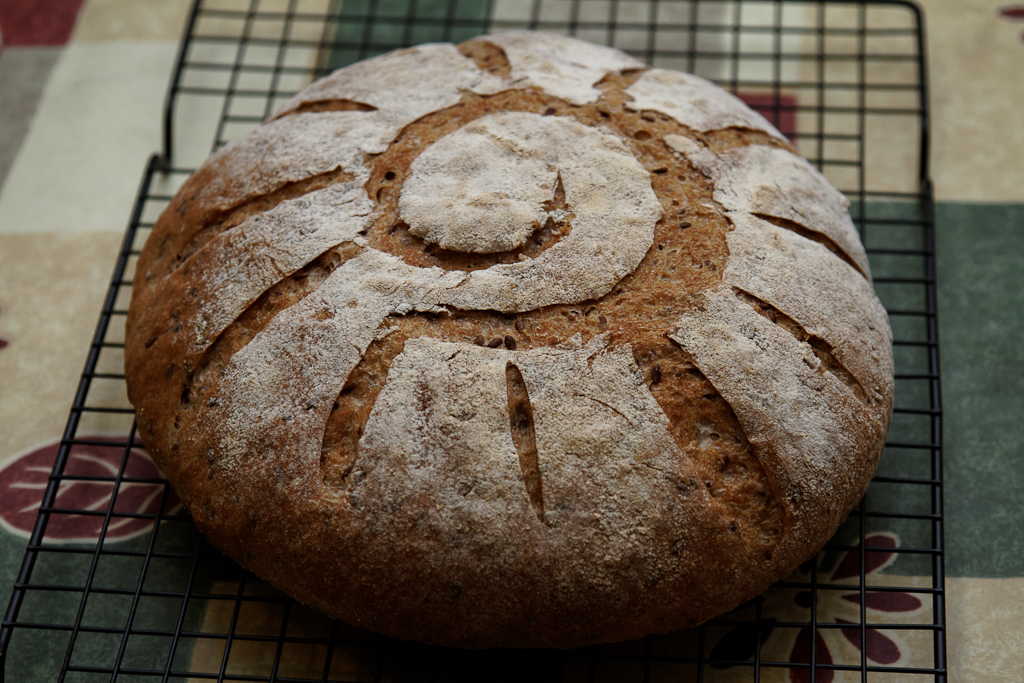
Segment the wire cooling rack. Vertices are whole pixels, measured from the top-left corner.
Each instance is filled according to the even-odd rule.
[[[146,170],[62,440],[0,633],[0,668],[6,681],[504,681],[862,681],[945,680],[941,419],[934,269],[933,200],[928,174],[928,117],[921,11],[905,2],[823,2],[644,0],[235,0],[196,0],[191,11],[168,93],[164,153],[152,158]],[[281,102],[318,75],[361,58],[418,42],[465,39],[481,33],[524,28],[562,32],[625,49],[654,65],[690,71],[719,82],[767,116],[851,199],[853,216],[868,249],[876,289],[890,315],[895,337],[897,405],[886,452],[866,497],[819,555],[762,596],[698,628],[623,644],[572,651],[462,651],[386,639],[327,619],[297,604],[226,559],[200,536],[165,482],[154,473],[135,438],[133,414],[123,391],[123,327],[136,257],[155,220],[192,168],[222,143],[251,129]],[[64,491],[88,485],[105,492],[94,505],[73,504]]]

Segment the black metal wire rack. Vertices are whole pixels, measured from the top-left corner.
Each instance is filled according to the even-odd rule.
[[[928,116],[922,16],[914,4],[893,1],[693,0],[369,0],[195,0],[166,100],[165,149],[146,169],[84,370],[0,634],[2,681],[490,681],[495,680],[610,681],[890,681],[946,680],[941,433],[932,190],[928,175]],[[462,40],[481,33],[524,28],[554,31],[620,47],[653,64],[702,74],[738,94],[771,119],[849,198],[871,261],[876,290],[888,310],[895,335],[897,405],[886,453],[866,497],[818,557],[753,601],[696,629],[616,645],[573,651],[462,651],[385,639],[327,619],[297,604],[226,559],[200,536],[164,481],[141,467],[132,411],[123,396],[123,327],[136,257],[155,219],[190,172],[212,149],[254,127],[282,101],[319,75],[353,61],[419,42]],[[106,490],[102,505],[66,505],[61,493],[77,482]],[[63,539],[54,531],[68,520],[92,520],[93,538]],[[76,466],[86,452],[110,462],[108,476]],[[147,486],[153,490],[142,502],[125,492]],[[101,426],[122,436],[97,438]]]

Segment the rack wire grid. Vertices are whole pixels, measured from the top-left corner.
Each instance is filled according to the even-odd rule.
[[[164,154],[152,158],[146,170],[67,424],[0,634],[3,680],[16,681],[461,681],[522,680],[651,681],[894,681],[945,680],[942,470],[932,191],[928,176],[928,116],[922,15],[906,2],[851,2],[626,0],[345,0],[197,0],[192,7],[168,94]],[[464,651],[390,640],[326,619],[248,574],[204,541],[141,449],[123,384],[123,330],[135,261],[155,219],[193,167],[224,142],[253,128],[282,101],[322,73],[356,60],[422,41],[459,41],[482,33],[527,28],[566,33],[624,49],[656,66],[686,70],[715,80],[759,109],[847,196],[870,258],[876,289],[889,313],[895,337],[896,407],[890,439],[867,495],[820,554],[755,600],[694,629],[617,645],[566,651]],[[76,484],[102,491],[101,505],[65,505],[61,493]],[[77,539],[53,532],[71,519],[83,530]],[[106,473],[83,467],[104,458]]]

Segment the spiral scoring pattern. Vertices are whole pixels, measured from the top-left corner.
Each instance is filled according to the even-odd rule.
[[[607,599],[625,567],[643,565],[645,591],[662,581],[672,591],[693,580],[699,559],[678,560],[679,549],[712,529],[725,553],[752,554],[727,533],[730,523],[699,481],[691,447],[680,444],[651,387],[660,377],[641,375],[635,349],[604,334],[565,338],[519,350],[422,337],[410,339],[392,365],[345,472],[346,489],[330,491],[321,478],[323,432],[342,389],[370,346],[389,336],[400,317],[478,311],[526,313],[550,306],[598,301],[636,270],[655,245],[655,227],[667,219],[648,172],[614,130],[587,126],[571,117],[516,111],[488,114],[442,136],[413,158],[397,202],[410,233],[448,252],[513,253],[550,221],[568,222],[569,232],[539,253],[474,270],[419,267],[369,244],[366,235],[375,220],[374,198],[367,195],[369,161],[415,119],[458,103],[467,90],[484,96],[508,90],[546,92],[576,106],[597,101],[602,78],[643,66],[617,51],[544,35],[511,34],[481,39],[507,55],[509,76],[485,72],[451,45],[435,45],[394,53],[338,72],[294,97],[264,129],[229,145],[205,166],[217,170],[217,191],[244,202],[278,185],[341,169],[353,178],[278,204],[213,237],[151,290],[165,294],[218,292],[217,304],[180,321],[173,333],[187,340],[189,374],[270,285],[287,280],[337,244],[350,255],[254,332],[225,365],[216,386],[189,415],[183,450],[205,454],[210,473],[228,481],[275,482],[303,518],[328,500],[345,502],[351,521],[322,533],[362,546],[364,534],[395,541],[406,522],[471,567],[486,547],[517,567],[528,561],[553,584],[575,581]],[[718,286],[692,293],[692,305],[665,318],[660,333],[729,403],[785,511],[786,531],[771,543],[776,574],[837,525],[864,487],[878,453],[860,454],[857,434],[883,441],[893,401],[888,321],[865,276],[867,264],[842,199],[811,167],[784,149],[753,145],[715,154],[700,135],[732,125],[781,136],[764,120],[703,80],[649,69],[632,85],[634,109],[660,113],[691,133],[666,136],[666,144],[714,185],[714,199],[729,212],[728,263]],[[493,548],[503,537],[556,535],[564,528],[561,553],[587,558],[586,578],[561,560]],[[650,631],[678,626],[730,605],[706,606],[693,596],[693,615],[652,617]],[[398,633],[398,629],[352,607],[341,616]],[[458,578],[459,592],[495,583],[468,570]],[[254,494],[232,493],[232,505],[244,510],[271,484],[253,484]],[[161,462],[183,481],[204,464]],[[428,584],[447,570],[418,554]],[[374,519],[368,500],[392,508],[393,520]],[[501,643],[563,643],[551,635],[532,641],[519,633]],[[339,607],[300,589],[301,597],[337,614]],[[163,328],[145,343],[158,350],[171,335]],[[643,540],[653,529],[671,540],[666,548]],[[771,223],[801,220],[802,236]],[[544,206],[563,187],[565,210]],[[483,617],[468,607],[467,624],[506,617]],[[478,528],[471,542],[451,529]],[[270,578],[278,570],[248,556]],[[761,585],[762,577],[737,590],[744,595]],[[608,636],[575,634],[571,644]],[[448,79],[436,78],[431,64],[444,66]],[[139,420],[152,432],[143,399]],[[471,643],[471,636],[450,635],[449,642]],[[824,207],[809,222],[807,206]],[[691,502],[677,515],[679,495]],[[434,500],[421,510],[411,500]]]

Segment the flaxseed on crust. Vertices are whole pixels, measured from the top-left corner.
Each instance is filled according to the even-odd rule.
[[[299,92],[260,128],[222,148],[185,184],[158,221],[138,261],[127,325],[126,377],[144,443],[209,539],[238,562],[305,603],[348,622],[393,636],[467,647],[569,647],[627,639],[692,626],[751,598],[818,550],[862,496],[884,444],[893,405],[891,333],[844,199],[764,119],[706,80],[647,66],[615,50],[547,34],[513,33],[401,50],[345,68]]]

